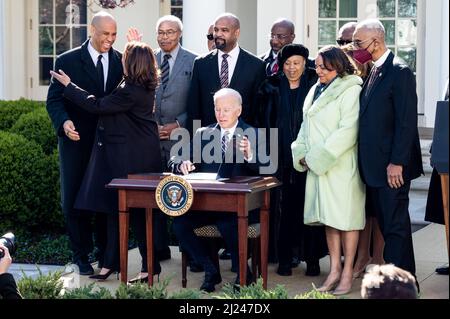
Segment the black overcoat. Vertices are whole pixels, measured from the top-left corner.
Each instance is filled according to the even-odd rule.
[[[64,89],[64,96],[86,111],[99,115],[98,125],[90,161],[74,206],[78,209],[109,213],[117,213],[118,207],[117,191],[104,188],[112,179],[125,177],[129,174],[142,173],[162,173],[161,165],[160,144],[157,124],[153,117],[153,110],[155,90],[147,90],[140,86],[129,84],[124,81],[111,95],[99,99],[71,83]]]
[[[52,80],[48,93],[47,102],[47,110],[57,133],[60,159],[61,193],[62,209],[65,214],[71,213],[77,194],[90,159],[97,123],[98,116],[87,112],[74,104],[63,96],[64,87],[56,80]],[[80,47],[67,52],[58,57],[55,64],[55,70],[63,70],[71,79],[75,83],[85,90],[98,97],[111,93],[119,84],[123,76],[123,71],[120,52],[111,49],[109,53],[109,69],[105,94],[97,78],[96,68],[88,50],[89,39]],[[81,140],[77,142],[71,141],[64,133],[63,124],[68,120],[73,121],[76,129],[79,133]]]

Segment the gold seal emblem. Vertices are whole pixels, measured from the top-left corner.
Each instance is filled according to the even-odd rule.
[[[192,187],[186,180],[179,176],[169,176],[160,181],[156,189],[155,194],[157,204],[161,211],[170,216],[175,217],[181,216],[188,212],[192,205],[194,198],[194,192]]]

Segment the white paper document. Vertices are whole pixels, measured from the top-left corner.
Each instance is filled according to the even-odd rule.
[[[217,177],[217,173],[191,173],[191,174],[183,176],[187,181],[222,181],[227,180],[226,178],[222,178],[218,179]]]

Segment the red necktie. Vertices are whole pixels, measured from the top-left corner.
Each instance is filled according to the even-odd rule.
[[[273,66],[272,67],[272,75],[275,74],[277,74],[279,70],[278,61],[279,60],[275,59],[275,62]]]

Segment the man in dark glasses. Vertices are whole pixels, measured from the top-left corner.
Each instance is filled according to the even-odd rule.
[[[207,37],[207,42],[208,50],[211,51],[216,49],[216,47],[214,39],[214,24],[213,24],[211,25],[210,25],[208,30]]]
[[[343,25],[339,31],[337,40],[336,41],[339,46],[342,47],[352,43],[353,34],[356,28],[357,24],[356,22],[350,22],[344,25]]]

